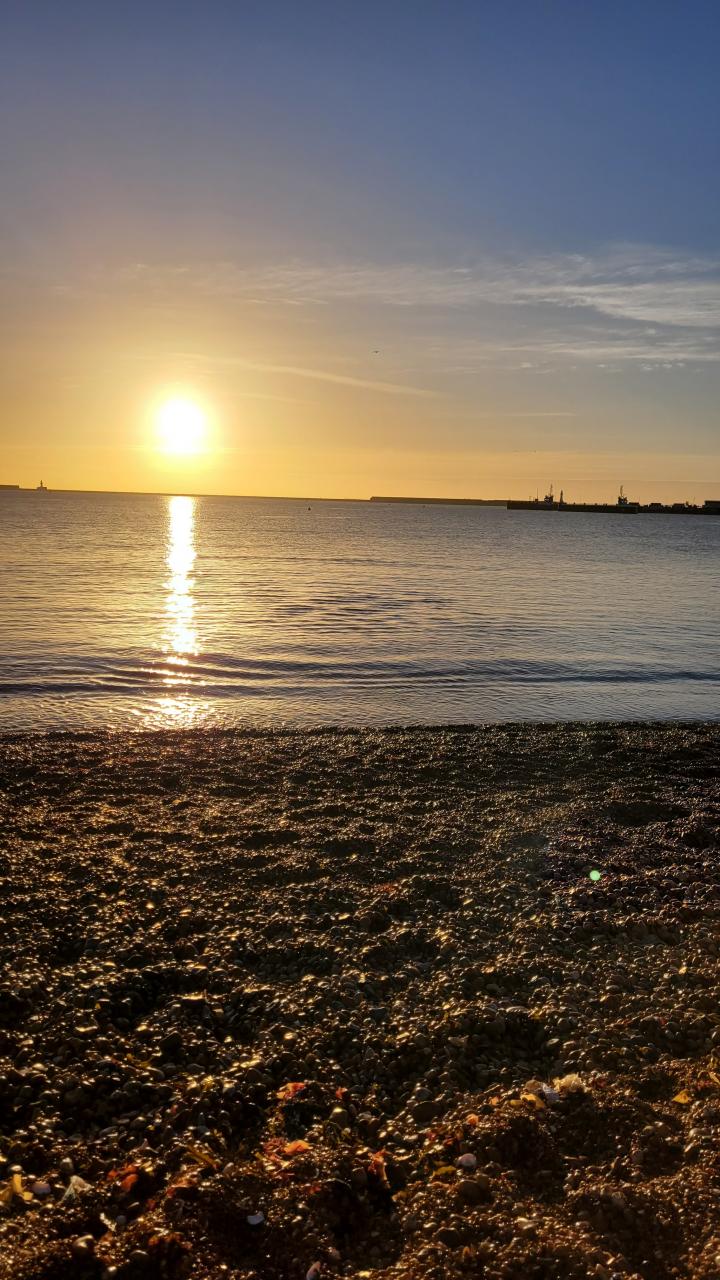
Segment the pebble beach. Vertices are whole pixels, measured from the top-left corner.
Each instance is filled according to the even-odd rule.
[[[720,1275],[720,725],[603,723],[460,728],[279,732],[194,731],[6,736],[0,743],[0,1280],[173,1280],[301,1280],[478,1277],[488,1280],[716,1280]]]

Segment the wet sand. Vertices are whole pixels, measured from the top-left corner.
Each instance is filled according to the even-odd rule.
[[[720,881],[720,726],[604,724],[372,732],[127,734],[0,738],[0,1280],[60,1280],[64,1277],[226,1277],[259,1280],[330,1277],[638,1278],[720,1277]]]

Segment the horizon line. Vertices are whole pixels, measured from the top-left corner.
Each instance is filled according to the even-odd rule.
[[[297,495],[277,495],[238,493],[196,492],[185,490],[143,490],[67,488],[47,488],[39,491],[54,494],[81,494],[107,496],[135,496],[209,498],[268,501],[333,502],[352,502],[369,504],[380,501],[430,503],[500,505],[510,501],[527,501],[526,497],[466,497],[407,495],[381,495],[373,494],[366,497]],[[39,493],[37,486],[25,487],[5,484],[0,486],[0,493]],[[661,481],[644,481],[643,484],[683,486],[700,485],[705,481]],[[711,498],[706,500],[714,501],[719,500]]]

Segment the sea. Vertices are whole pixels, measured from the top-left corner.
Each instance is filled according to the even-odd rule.
[[[431,725],[514,721],[720,719],[720,518],[515,511],[495,507],[391,504],[345,501],[65,493],[0,492],[0,731],[25,731],[210,727]]]

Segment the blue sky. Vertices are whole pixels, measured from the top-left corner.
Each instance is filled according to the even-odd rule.
[[[256,3],[45,4],[29,1],[4,8],[0,57],[0,157],[4,177],[0,224],[0,295],[5,355],[0,365],[0,431],[13,466],[33,471],[41,458],[94,477],[113,467],[135,487],[152,487],[141,447],[143,407],[161,384],[186,386],[209,402],[221,427],[223,472],[241,492],[277,477],[280,491],[322,490],[338,493],[381,489],[383,476],[453,493],[529,487],[535,470],[595,494],[624,474],[631,484],[720,484],[717,408],[720,317],[720,118],[717,67],[720,8],[710,3],[433,3]],[[220,473],[210,465],[203,483],[215,488]],[[101,410],[106,440],[95,440]]]

